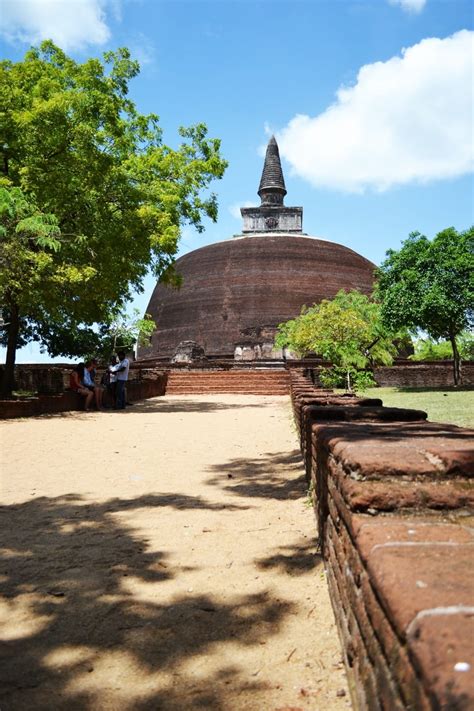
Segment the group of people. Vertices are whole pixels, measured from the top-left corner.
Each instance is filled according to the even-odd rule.
[[[117,355],[112,356],[108,365],[102,376],[99,384],[96,383],[98,361],[94,359],[79,363],[70,375],[70,389],[76,392],[84,398],[84,410],[89,411],[94,403],[98,410],[104,409],[104,393],[108,394],[106,400],[110,401],[115,409],[124,409],[126,405],[126,384],[128,377],[130,362],[124,351],[119,351]]]

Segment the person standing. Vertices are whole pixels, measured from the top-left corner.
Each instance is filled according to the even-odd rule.
[[[130,363],[124,351],[118,351],[119,363],[110,369],[112,373],[115,373],[116,377],[116,409],[124,409],[126,405],[126,394],[125,389],[129,371]]]
[[[116,373],[112,370],[119,362],[117,355],[113,354],[110,359],[109,363],[101,378],[101,384],[106,395],[105,399],[107,408],[115,406],[116,398]]]

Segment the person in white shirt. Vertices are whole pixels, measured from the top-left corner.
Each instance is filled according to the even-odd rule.
[[[116,377],[116,409],[124,409],[126,405],[126,395],[125,388],[128,377],[130,363],[124,351],[118,351],[119,363],[111,368],[110,369],[112,373],[115,373]]]
[[[118,364],[119,360],[115,353],[111,357],[108,365],[102,376],[101,384],[107,396],[106,399],[106,407],[111,407],[115,406],[116,396],[116,374],[112,368]]]

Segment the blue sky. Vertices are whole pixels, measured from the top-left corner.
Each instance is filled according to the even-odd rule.
[[[125,44],[142,64],[141,74],[131,84],[131,96],[141,111],[159,114],[166,144],[177,145],[177,127],[205,121],[211,135],[222,139],[222,152],[230,164],[224,178],[213,186],[220,202],[218,224],[208,223],[202,236],[184,227],[180,254],[240,232],[239,205],[259,203],[256,193],[262,167],[262,150],[273,131],[279,142],[287,189],[286,204],[304,206],[304,232],[346,245],[379,264],[389,248],[397,249],[410,232],[417,229],[430,237],[449,225],[463,230],[473,224],[473,113],[473,12],[470,0],[92,0],[2,0],[1,23],[1,57],[19,61],[29,45],[49,36],[78,60]],[[18,362],[50,360],[31,345],[18,354]],[[144,312],[155,283],[151,278],[133,304]]]

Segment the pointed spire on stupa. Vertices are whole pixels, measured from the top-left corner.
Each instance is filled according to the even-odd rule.
[[[263,169],[258,192],[261,199],[261,205],[257,207],[241,207],[241,213],[243,220],[243,227],[242,231],[244,235],[271,234],[302,234],[303,207],[286,207],[283,202],[286,190],[277,142],[273,135],[268,142]]]
[[[283,205],[283,199],[287,192],[283,175],[278,146],[275,138],[272,134],[267,146],[265,160],[259,187],[258,194],[261,199],[261,205]]]

